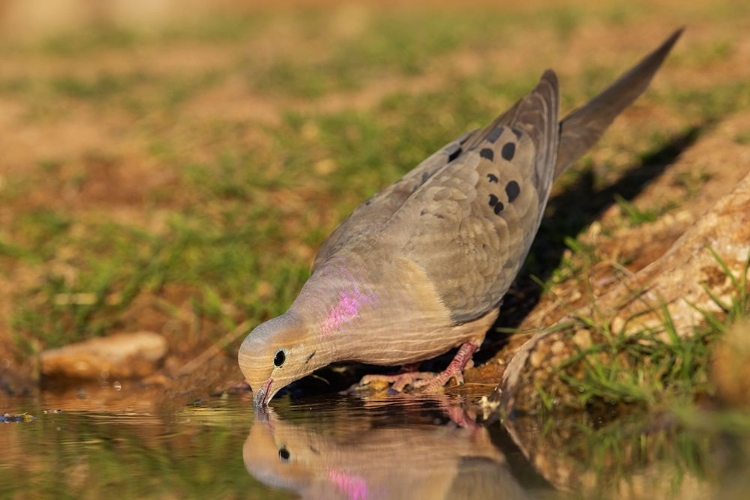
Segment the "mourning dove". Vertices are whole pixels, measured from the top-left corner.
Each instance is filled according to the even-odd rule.
[[[535,88],[485,128],[467,133],[443,147],[403,177],[359,206],[325,241],[316,256],[310,277],[287,312],[258,326],[245,339],[239,351],[239,366],[254,392],[255,406],[265,406],[281,388],[333,362],[351,361],[390,366],[411,364],[432,358],[461,346],[447,369],[439,374],[403,374],[396,379],[399,389],[407,384],[437,389],[453,378],[461,384],[463,371],[498,315],[500,302],[519,272],[539,227],[553,181],[592,146],[621,111],[644,91],[683,30],[674,32],[663,44],[585,105],[558,121],[558,84],[555,72],[546,70]]]

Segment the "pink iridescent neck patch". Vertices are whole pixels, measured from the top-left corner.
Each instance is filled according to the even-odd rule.
[[[328,472],[328,478],[336,487],[340,491],[344,493],[349,500],[366,500],[368,497],[368,489],[365,480],[360,477],[346,473],[346,472],[329,469]]]
[[[343,325],[359,316],[361,309],[363,305],[372,303],[372,298],[366,294],[362,293],[356,286],[350,291],[344,290],[340,291],[338,301],[329,311],[319,330],[321,336],[327,335],[337,330]]]

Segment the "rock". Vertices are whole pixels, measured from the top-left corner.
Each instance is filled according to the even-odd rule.
[[[581,363],[570,363],[559,373],[559,366],[584,348],[579,342],[589,336],[594,344],[602,341],[593,330],[575,318],[592,318],[597,324],[608,325],[613,334],[629,334],[664,325],[664,311],[668,311],[676,334],[682,337],[693,335],[695,328],[704,322],[703,312],[720,316],[724,313],[715,300],[730,304],[739,291],[733,280],[727,274],[728,270],[737,282],[743,282],[742,274],[748,272],[747,261],[750,256],[750,173],[730,193],[722,198],[672,245],[663,256],[630,277],[622,280],[609,290],[560,320],[552,330],[535,335],[518,350],[509,363],[502,381],[503,406],[508,410],[536,412],[544,405],[538,388],[543,388],[547,399],[559,408],[579,405],[575,387],[562,378],[576,379],[581,376]]]
[[[41,375],[43,384],[62,384],[76,381],[144,378],[154,373],[162,363],[168,351],[167,342],[161,335],[146,331],[115,334],[107,337],[97,338],[55,349],[44,351],[41,355]]]

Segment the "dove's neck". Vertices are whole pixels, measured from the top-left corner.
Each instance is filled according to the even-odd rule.
[[[348,359],[345,346],[351,340],[350,336],[363,321],[363,317],[372,312],[377,303],[376,295],[368,284],[368,278],[355,271],[339,266],[326,266],[326,269],[319,269],[304,286],[290,310],[304,319],[310,329],[310,334],[317,336],[317,342],[331,352],[331,362]]]

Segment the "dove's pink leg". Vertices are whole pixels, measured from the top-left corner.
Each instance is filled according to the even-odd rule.
[[[437,374],[429,372],[407,372],[390,375],[368,375],[362,378],[360,385],[366,385],[372,382],[377,381],[387,382],[392,384],[392,389],[400,393],[408,384],[415,388],[424,387],[424,392],[436,392],[446,384],[451,378],[455,379],[458,385],[463,384],[463,371],[472,361],[472,355],[479,348],[478,344],[471,341],[462,345],[452,361],[444,371]]]
[[[459,349],[454,358],[444,371],[436,375],[431,379],[422,384],[417,383],[416,387],[424,386],[424,392],[435,392],[447,384],[451,378],[455,379],[458,385],[463,385],[463,370],[472,363],[472,357],[475,351],[478,349],[479,345],[471,340],[463,344]]]

